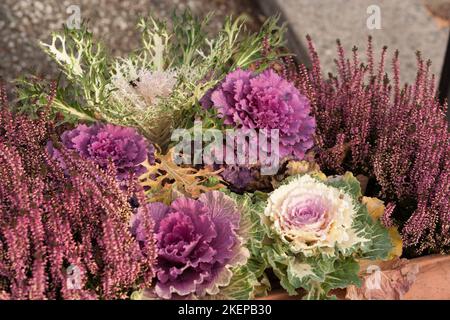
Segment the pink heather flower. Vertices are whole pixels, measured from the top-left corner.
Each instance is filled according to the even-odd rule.
[[[280,137],[280,158],[289,157],[300,160],[304,158],[305,152],[313,146],[313,136],[315,129],[315,120],[310,114],[311,110],[309,100],[299,92],[295,86],[270,69],[258,74],[239,69],[227,75],[223,82],[214,90],[207,93],[201,101],[202,105],[206,108],[213,106],[217,109],[219,114],[224,120],[224,124],[246,129],[262,129],[270,135],[270,129],[278,129]]]
[[[337,75],[323,76],[318,55],[310,38],[308,38],[312,67],[308,68],[302,65],[298,68],[288,63],[283,73],[310,99],[314,116],[317,121],[316,135],[317,147],[316,158],[321,168],[330,173],[342,173],[347,171],[368,176],[370,188],[366,189],[369,196],[381,196],[389,205],[382,222],[386,225],[396,224],[400,228],[404,246],[414,250],[413,254],[447,252],[450,248],[450,139],[446,114],[449,105],[440,103],[436,97],[435,77],[430,72],[431,62],[424,61],[418,53],[417,76],[414,83],[403,85],[400,80],[399,59],[397,51],[392,60],[392,79],[386,74],[387,48],[383,48],[379,59],[375,59],[370,37],[367,49],[367,63],[362,62],[355,47],[351,56],[346,55],[342,46],[338,41]]]
[[[64,148],[53,149],[64,161],[64,167],[49,154],[46,142],[56,140],[54,123],[48,120],[48,115],[44,114],[34,121],[22,114],[13,114],[6,104],[6,93],[0,87],[0,176],[0,264],[0,299],[114,299],[127,298],[130,291],[150,286],[154,276],[155,246],[153,239],[153,222],[149,219],[143,219],[142,227],[146,231],[145,245],[141,247],[129,231],[129,217],[134,213],[128,202],[131,194],[143,203],[145,196],[136,181],[132,181],[129,190],[136,190],[124,192],[119,185],[113,165],[101,171],[94,162]],[[73,274],[77,279],[73,287],[69,270],[78,270]],[[71,175],[65,174],[66,169]]]
[[[170,206],[160,203],[151,203],[146,206],[154,221],[158,256],[157,260],[155,293],[161,298],[170,299],[174,293],[177,296],[187,296],[192,295],[201,296],[218,294],[220,287],[228,284],[232,276],[231,268],[245,263],[248,257],[248,250],[243,246],[240,238],[237,233],[240,221],[240,214],[233,199],[218,191],[213,191],[201,195],[198,200],[183,197],[175,200]],[[144,241],[146,234],[141,228],[141,221],[144,215],[140,210],[132,219],[132,231],[139,241]]]
[[[109,161],[112,160],[118,172],[117,176],[119,180],[123,180],[133,174],[138,175],[142,174],[146,170],[142,164],[147,158],[150,163],[154,162],[154,148],[152,144],[147,142],[134,128],[125,127],[108,124],[97,123],[90,126],[82,124],[78,125],[75,129],[64,132],[61,138],[64,145],[69,149],[76,150],[83,158],[91,159],[95,162],[103,169],[107,167]]]

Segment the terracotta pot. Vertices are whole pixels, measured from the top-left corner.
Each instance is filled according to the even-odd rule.
[[[409,260],[401,259],[378,263],[370,262],[361,262],[361,268],[362,286],[359,288],[352,286],[342,290],[337,290],[333,292],[339,299],[355,299],[416,300],[450,300],[450,255],[432,255]],[[265,300],[296,300],[301,299],[302,295],[294,296],[290,296],[280,288],[271,292],[269,296],[262,298]]]
[[[411,260],[419,266],[419,271],[416,279],[409,291],[405,293],[404,298],[408,300],[421,299],[425,300],[434,299],[450,300],[450,255],[436,255],[432,256],[427,256]]]

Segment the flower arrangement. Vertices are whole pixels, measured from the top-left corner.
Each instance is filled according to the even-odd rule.
[[[268,19],[258,34],[246,34],[243,18],[227,19],[220,31],[212,37],[205,30],[209,17],[201,21],[187,12],[174,16],[171,25],[153,18],[139,20],[143,45],[127,57],[111,58],[102,44],[95,42],[86,25],[54,34],[50,44],[41,43],[44,49],[59,65],[68,83],[52,88],[49,96],[45,81],[27,80],[20,83],[18,105],[2,108],[0,120],[0,217],[0,298],[41,299],[253,299],[267,296],[278,284],[289,294],[309,299],[334,299],[336,290],[348,288],[355,295],[362,283],[359,267],[423,253],[449,251],[449,162],[450,141],[444,116],[445,108],[434,97],[435,86],[425,63],[420,59],[416,84],[400,88],[397,54],[394,59],[394,83],[392,87],[384,73],[385,49],[378,70],[374,67],[371,40],[368,49],[369,64],[360,63],[355,50],[353,62],[346,60],[342,47],[338,45],[338,77],[323,78],[318,57],[309,38],[313,67],[297,66],[283,45],[284,26],[278,27],[277,18]],[[72,272],[78,277],[74,286]]]
[[[138,24],[142,37],[142,47],[128,57],[115,59],[109,56],[102,44],[95,42],[86,25],[82,25],[79,29],[65,29],[60,33],[55,33],[50,44],[42,43],[43,48],[60,66],[70,83],[66,90],[61,90],[53,105],[55,110],[74,122],[99,120],[122,126],[138,128],[143,135],[164,149],[169,142],[172,129],[187,125],[185,121],[193,116],[197,110],[193,107],[206,91],[215,85],[229,70],[237,68],[246,68],[251,64],[263,60],[263,46],[278,48],[282,45],[282,36],[284,28],[277,27],[277,19],[269,19],[258,34],[243,34],[245,18],[227,19],[221,31],[212,39],[208,39],[205,29],[211,16],[199,20],[187,11],[182,14],[175,15],[169,28],[166,22],[152,17],[140,19]],[[264,59],[270,60],[278,57],[274,52]],[[41,89],[37,83],[38,88],[28,88],[37,94]]]

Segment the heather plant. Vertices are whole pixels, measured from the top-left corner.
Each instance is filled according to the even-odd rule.
[[[292,62],[288,62],[283,71],[284,75],[296,83],[301,92],[310,99],[314,115],[317,121],[316,138],[316,159],[326,173],[341,173],[348,171],[368,178],[366,194],[380,196],[390,204],[383,218],[386,225],[396,224],[400,226],[405,247],[410,249],[409,254],[445,252],[450,248],[450,137],[445,117],[447,104],[441,105],[436,97],[435,78],[430,73],[430,61],[426,62],[417,54],[418,67],[416,81],[412,84],[401,85],[400,78],[398,51],[392,59],[393,81],[385,71],[387,47],[383,48],[377,67],[370,38],[369,38],[366,63],[361,61],[355,47],[351,57],[347,58],[343,48],[338,41],[337,75],[323,76],[319,58],[309,37],[308,39],[312,66],[308,69],[303,65],[294,69]]]
[[[125,298],[134,290],[150,285],[153,275],[153,263],[155,259],[153,235],[149,232],[141,245],[132,237],[129,223],[133,210],[129,202],[135,204],[146,200],[137,185],[124,193],[116,180],[116,171],[112,163],[102,170],[91,160],[81,158],[78,154],[60,146],[53,131],[54,125],[48,118],[48,113],[41,114],[39,118],[33,120],[24,115],[12,113],[6,104],[5,92],[1,91],[0,128],[0,299],[110,299]],[[47,152],[47,144],[50,139],[59,152],[65,164],[64,168]],[[143,219],[142,228],[152,230],[152,221]],[[131,196],[139,201],[129,201]]]

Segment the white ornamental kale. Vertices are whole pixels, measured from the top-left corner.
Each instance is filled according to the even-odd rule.
[[[322,175],[304,175],[292,178],[269,195],[262,219],[267,233],[267,245],[264,254],[266,260],[280,280],[282,286],[291,294],[296,294],[297,288],[304,288],[308,293],[307,298],[327,298],[330,290],[336,288],[343,288],[350,284],[359,284],[357,259],[386,259],[392,246],[387,232],[378,221],[373,221],[369,216],[366,206],[361,204],[360,199],[361,195],[359,183],[352,174],[348,173],[344,176],[327,179]]]
[[[353,221],[357,213],[357,208],[351,195],[340,189],[322,183],[308,175],[304,175],[275,190],[270,196],[265,211],[266,221],[283,242],[287,244],[293,253],[301,253],[308,257],[322,252],[332,256],[336,254],[336,248],[345,250],[355,245],[369,240],[358,236],[357,231],[352,228]]]
[[[151,70],[143,68],[139,69],[128,60],[121,65],[116,65],[116,71],[111,77],[111,82],[109,86],[111,93],[111,97],[114,102],[128,107],[132,109],[144,110],[151,107],[155,107],[159,103],[160,99],[166,98],[170,96],[177,82],[177,72],[170,70],[161,71],[159,70]]]

